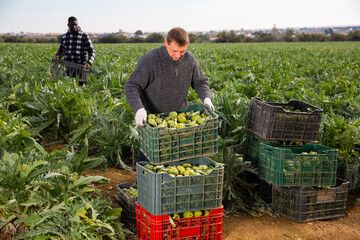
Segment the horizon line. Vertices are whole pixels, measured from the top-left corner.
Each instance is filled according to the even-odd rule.
[[[293,27],[276,27],[276,29],[291,29],[322,28],[342,28],[349,27],[347,28],[356,27],[360,27],[360,23],[359,25],[348,24],[350,25],[330,25],[324,26],[326,25],[320,26],[313,26]],[[250,29],[244,28],[232,29],[212,30],[188,30],[187,32],[191,33],[192,32],[214,32],[229,31],[233,30],[234,31],[249,31],[262,30],[266,30],[273,29],[273,27],[271,28],[248,28]],[[13,31],[9,32],[0,32],[0,34],[15,33],[28,33],[47,34],[61,34],[64,32],[39,32],[21,31],[17,32]],[[143,32],[144,33],[165,33],[168,31],[144,31],[140,29],[137,30],[133,32],[129,31],[123,31],[120,27],[119,30],[121,30],[126,33],[134,33],[139,30]],[[114,33],[117,31],[111,32],[102,32],[86,31],[84,32],[101,34],[106,33]],[[276,24],[273,25],[276,26]]]

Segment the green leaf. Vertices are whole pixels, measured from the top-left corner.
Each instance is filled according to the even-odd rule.
[[[31,226],[38,223],[42,218],[38,215],[35,214],[31,215],[27,217],[16,220],[15,223],[19,223],[24,222],[26,225]]]
[[[102,181],[108,182],[109,180],[109,179],[102,176],[90,176],[86,177],[82,177],[78,179],[72,184],[69,186],[69,190],[71,190],[81,185],[86,184],[93,182],[97,182]]]
[[[105,215],[109,217],[110,216],[122,217],[121,216],[122,208],[112,208],[114,209],[107,210],[105,213]]]

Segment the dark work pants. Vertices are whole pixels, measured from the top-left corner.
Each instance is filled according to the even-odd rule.
[[[86,77],[83,81],[79,81],[82,79],[82,73],[78,74],[78,75],[74,73],[72,73],[68,70],[70,70],[69,68],[67,71],[67,76],[71,78],[75,78],[75,80],[78,76],[79,82],[79,86],[82,86],[87,84],[87,80]]]

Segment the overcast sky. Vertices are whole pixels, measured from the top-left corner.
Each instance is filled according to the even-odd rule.
[[[99,33],[110,32],[116,32],[120,29],[127,32],[134,32],[138,30],[145,32],[166,32],[173,27],[179,26],[188,31],[195,31],[253,29],[271,29],[275,23],[277,28],[285,28],[360,25],[360,0],[233,0],[184,0],[180,1],[162,0],[50,0],[0,0],[0,33],[15,32],[60,33],[67,31],[67,17],[76,16],[79,24],[85,32],[95,32]]]

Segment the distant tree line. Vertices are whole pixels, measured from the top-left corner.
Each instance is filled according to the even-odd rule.
[[[332,29],[325,29],[324,33],[301,33],[295,34],[294,30],[288,28],[285,33],[281,33],[274,27],[271,32],[267,33],[259,31],[254,33],[250,36],[242,34],[238,34],[233,30],[228,32],[224,31],[218,33],[215,40],[210,40],[210,36],[206,34],[198,35],[191,33],[189,34],[190,42],[195,43],[213,42],[217,43],[260,42],[314,42],[337,41],[360,41],[360,30],[356,30],[352,31],[347,34],[334,32]],[[110,34],[92,39],[94,43],[163,43],[164,39],[163,35],[157,33],[153,33],[145,37],[141,37],[142,33],[139,29],[135,34],[135,37],[129,38],[121,34]],[[60,43],[61,35],[55,38],[16,36],[2,35],[4,36],[0,36],[0,42],[38,43]]]
[[[0,42],[4,42],[23,43],[57,43],[57,39],[55,38],[36,37],[22,36],[3,35],[1,36],[0,37]]]
[[[153,33],[145,37],[145,38],[135,34],[135,37],[129,38],[123,35],[119,34],[111,34],[100,37],[93,40],[94,43],[163,43],[164,39],[163,35],[157,33]]]
[[[248,42],[314,42],[337,41],[360,41],[360,30],[351,31],[347,34],[325,31],[325,33],[303,33],[295,34],[292,29],[287,29],[285,33],[282,34],[275,29],[273,29],[271,33],[256,32],[251,36],[247,36],[242,34],[238,35],[232,30],[228,32],[223,31],[218,34],[215,42],[220,43],[225,43]]]

